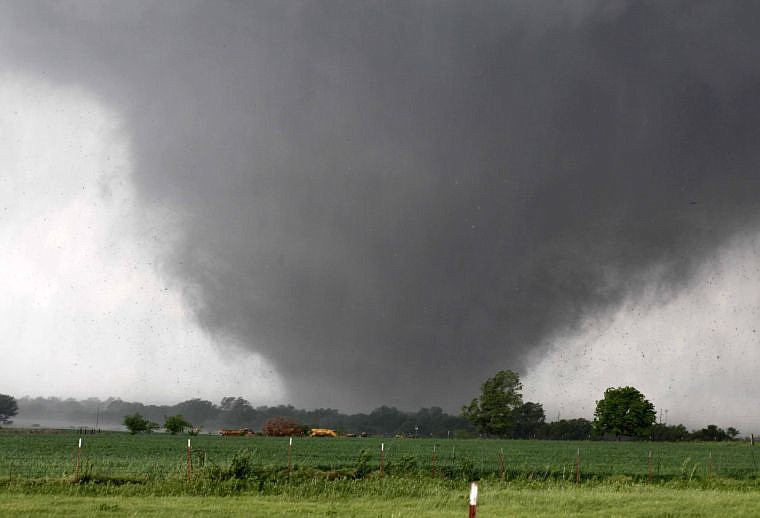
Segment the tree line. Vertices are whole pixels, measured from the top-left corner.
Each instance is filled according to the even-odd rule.
[[[546,424],[543,406],[539,403],[522,401],[522,386],[518,374],[510,370],[501,370],[482,384],[480,395],[462,407],[462,415],[484,436],[507,438],[564,439],[644,439],[662,441],[705,440],[718,441],[735,439],[740,433],[736,428],[730,427],[725,430],[713,424],[690,433],[683,424],[673,425],[657,423],[654,405],[637,389],[631,386],[606,388],[601,400],[597,401],[593,421],[582,419],[564,420]]]
[[[138,432],[155,430],[162,427],[173,433],[196,429],[212,432],[220,428],[245,428],[256,432],[279,420],[293,426],[333,429],[345,433],[391,436],[400,435],[411,437],[492,437],[518,439],[577,440],[608,438],[625,438],[667,441],[702,440],[718,441],[735,439],[740,432],[731,426],[725,430],[713,424],[691,432],[683,424],[671,425],[656,422],[655,407],[634,387],[608,388],[597,403],[593,421],[582,418],[566,419],[547,423],[542,403],[522,401],[522,384],[517,373],[503,369],[481,384],[480,395],[462,407],[461,415],[448,414],[440,407],[422,408],[415,412],[403,411],[391,406],[381,406],[368,413],[344,414],[333,408],[298,409],[291,405],[255,406],[242,397],[224,397],[218,404],[199,398],[187,400],[174,405],[150,405],[113,398],[103,400],[92,398],[84,400],[22,397],[18,401],[10,395],[0,394],[0,425],[10,423],[12,418],[20,411],[27,420],[57,421],[90,428],[124,426]]]
[[[291,405],[263,406],[254,406],[243,397],[223,397],[218,404],[202,399],[190,399],[174,405],[148,405],[138,402],[130,402],[115,398],[104,400],[93,398],[85,400],[23,397],[18,400],[19,409],[26,421],[37,419],[41,421],[65,421],[77,426],[93,426],[112,427],[125,425],[124,420],[136,414],[146,421],[145,427],[157,430],[170,417],[179,416],[193,427],[209,432],[222,428],[246,428],[256,431],[260,431],[269,419],[281,417],[309,427],[334,429],[347,433],[366,433],[372,435],[395,435],[436,437],[459,436],[464,437],[476,435],[475,428],[463,417],[449,414],[439,407],[422,408],[414,412],[404,411],[392,406],[381,406],[368,413],[346,414],[332,408],[319,408],[311,410],[298,409]]]

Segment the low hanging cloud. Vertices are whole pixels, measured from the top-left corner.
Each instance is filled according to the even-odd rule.
[[[249,376],[258,375],[259,400],[277,401],[282,391],[279,380],[260,357],[236,351],[233,344],[211,339],[189,314],[180,295],[157,275],[153,263],[162,246],[135,217],[139,210],[131,183],[131,158],[118,116],[81,91],[50,86],[27,77],[4,75],[0,83],[0,162],[4,165],[0,189],[0,262],[3,266],[0,334],[3,338],[2,356],[5,368],[0,390],[20,395],[51,395],[67,397],[118,396],[145,401],[178,400],[193,397],[220,398],[232,392],[250,391]]]
[[[760,364],[760,293],[757,288],[760,283],[760,233],[739,235],[705,262],[691,281],[677,293],[663,293],[660,286],[652,285],[638,297],[627,301],[606,318],[586,320],[575,335],[563,337],[555,343],[553,350],[539,359],[525,378],[526,396],[545,402],[549,417],[593,417],[596,400],[602,399],[605,388],[630,385],[640,388],[660,411],[659,419],[671,424],[683,423],[693,428],[714,424],[724,427],[733,426],[747,434],[757,430],[757,420],[752,411],[757,398],[756,379]]]
[[[193,319],[211,336],[231,340],[274,365],[294,403],[355,409],[377,404],[457,406],[473,395],[483,378],[502,368],[526,370],[590,322],[600,321],[654,287],[669,300],[692,284],[705,262],[735,235],[758,229],[757,177],[760,80],[756,67],[760,36],[753,23],[759,8],[748,2],[690,2],[682,5],[623,1],[568,4],[424,2],[402,4],[325,2],[41,4],[30,2],[5,4],[0,15],[0,56],[3,66],[88,91],[120,116],[130,145],[135,196],[165,246],[156,253],[157,272],[180,291]],[[668,377],[668,365],[651,376]],[[171,218],[154,217],[158,208]]]

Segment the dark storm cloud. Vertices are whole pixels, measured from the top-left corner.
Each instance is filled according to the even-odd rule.
[[[757,142],[760,135],[759,7],[753,2],[447,3],[397,2],[57,3],[3,3],[0,46],[6,65],[91,90],[124,115],[134,153],[134,179],[145,205],[171,207],[181,219],[182,234],[164,261],[166,273],[183,286],[199,320],[209,330],[231,336],[273,361],[288,383],[293,401],[304,405],[439,404],[455,406],[468,398],[483,378],[501,368],[524,369],[528,357],[589,314],[611,308],[647,282],[660,283],[664,293],[677,289],[699,263],[734,233],[757,226]]]

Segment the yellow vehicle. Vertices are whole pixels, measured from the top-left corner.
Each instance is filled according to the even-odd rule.
[[[312,428],[309,434],[312,437],[337,437],[337,433],[332,429]]]

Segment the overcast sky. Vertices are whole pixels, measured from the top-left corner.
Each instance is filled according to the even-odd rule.
[[[753,2],[144,2],[41,2],[0,0],[0,290],[0,347],[11,368],[0,378],[0,392],[20,395],[113,396],[162,402],[241,395],[252,401],[366,410],[383,403],[409,409],[438,405],[454,411],[475,395],[481,382],[501,368],[521,372],[527,398],[543,402],[549,418],[589,416],[606,387],[634,384],[674,421],[760,429],[750,409],[758,395],[753,381],[760,369],[759,149],[760,125],[760,8]]]

